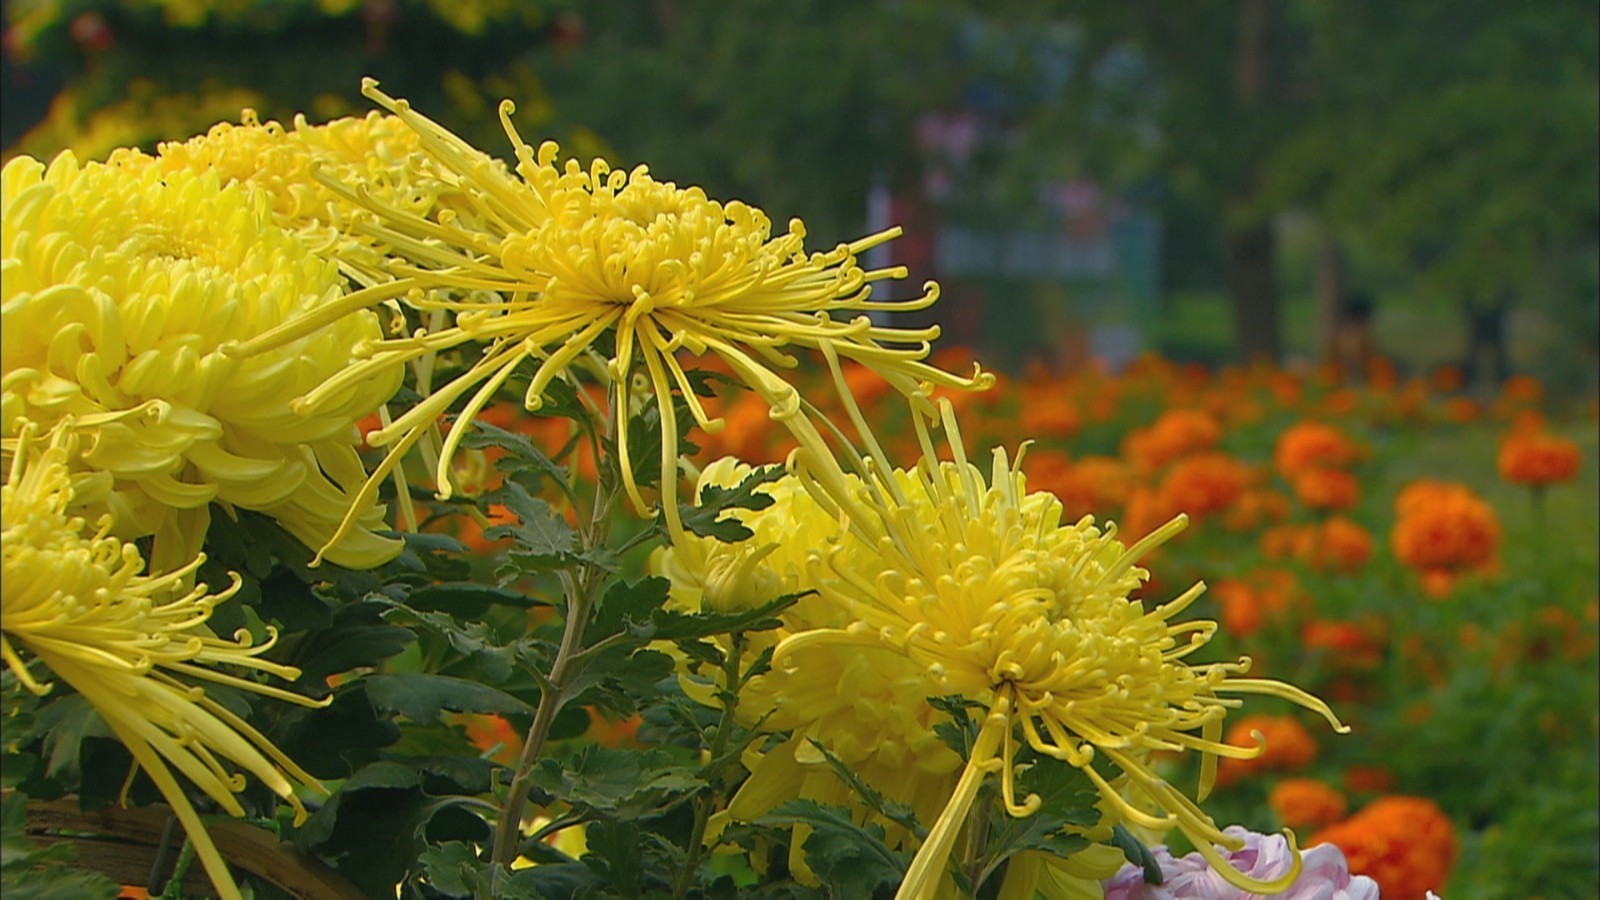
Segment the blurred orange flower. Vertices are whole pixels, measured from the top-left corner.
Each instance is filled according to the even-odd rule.
[[[1063,519],[1073,521],[1089,513],[1101,520],[1112,515],[1126,503],[1135,486],[1134,474],[1125,463],[1111,457],[1089,456],[1073,461],[1066,453],[1046,448],[1029,451],[1022,461],[1030,489],[1049,491],[1057,496],[1063,506]]]
[[[1351,573],[1360,569],[1370,560],[1375,542],[1369,531],[1354,521],[1338,516],[1332,516],[1319,525],[1309,528],[1309,541],[1302,558],[1314,569]]]
[[[1576,442],[1542,431],[1523,431],[1514,433],[1502,442],[1497,458],[1498,470],[1506,482],[1537,487],[1568,481],[1576,478],[1581,460],[1581,453]]]
[[[1119,529],[1119,539],[1129,542],[1137,541],[1171,520],[1180,511],[1173,508],[1163,492],[1146,486],[1135,486],[1129,494],[1121,519],[1117,521]]]
[[[637,714],[615,719],[606,716],[592,706],[584,707],[590,713],[590,725],[585,734],[596,743],[608,747],[619,747],[636,746],[636,733],[643,719]]]
[[[1461,424],[1471,423],[1479,418],[1482,413],[1481,405],[1475,400],[1464,396],[1451,397],[1445,404],[1444,411],[1445,418],[1449,421]]]
[[[1433,389],[1439,392],[1448,392],[1458,390],[1463,387],[1465,380],[1464,373],[1460,367],[1452,365],[1444,365],[1434,370],[1430,379]]]
[[[1313,653],[1325,653],[1330,664],[1340,668],[1363,669],[1375,667],[1382,662],[1383,648],[1379,638],[1372,630],[1350,622],[1323,620],[1313,620],[1302,627],[1301,642],[1304,649]]]
[[[1317,756],[1319,746],[1308,730],[1294,717],[1255,714],[1242,717],[1232,724],[1225,733],[1225,743],[1249,747],[1257,744],[1252,732],[1259,732],[1264,743],[1263,754],[1251,759],[1224,758],[1220,760],[1217,776],[1218,787],[1233,784],[1252,774],[1267,771],[1294,771],[1309,765]]]
[[[1268,488],[1247,489],[1226,512],[1223,519],[1224,527],[1237,532],[1251,531],[1286,519],[1291,511],[1290,500],[1284,493]]]
[[[455,714],[450,717],[451,724],[462,727],[473,746],[484,752],[492,752],[491,759],[504,765],[514,765],[521,751],[522,738],[503,716],[488,714]]]
[[[1219,606],[1222,624],[1231,635],[1242,638],[1253,636],[1266,622],[1279,620],[1290,605],[1291,595],[1288,590],[1278,590],[1270,586],[1239,579],[1223,579],[1211,589]]]
[[[1358,764],[1349,766],[1345,769],[1344,778],[1346,789],[1351,792],[1374,793],[1385,793],[1393,790],[1396,784],[1396,778],[1391,770],[1381,765],[1362,765]]]
[[[1069,437],[1077,431],[1081,423],[1081,418],[1075,405],[1064,395],[1059,384],[1025,385],[1020,392],[1020,411],[1019,420],[1024,434],[1035,437]]]
[[[1544,387],[1538,379],[1532,376],[1519,374],[1510,377],[1503,383],[1501,393],[1504,398],[1517,403],[1536,404],[1542,400],[1544,395]]]
[[[1308,847],[1330,842],[1344,851],[1351,873],[1365,875],[1376,881],[1385,900],[1424,900],[1429,891],[1442,890],[1459,851],[1455,831],[1449,818],[1431,801],[1420,797],[1386,796],[1372,802],[1350,818],[1316,832],[1307,842]]]
[[[1338,427],[1307,420],[1289,427],[1280,434],[1275,446],[1274,463],[1279,473],[1288,479],[1308,470],[1344,467],[1357,460],[1361,451]]]
[[[1147,472],[1154,472],[1183,457],[1215,446],[1221,435],[1221,427],[1215,417],[1206,411],[1189,409],[1167,409],[1148,428],[1136,429],[1128,434],[1123,443],[1122,450],[1123,456],[1136,467]]]
[[[1299,472],[1293,478],[1292,485],[1297,497],[1306,507],[1317,510],[1345,510],[1355,505],[1359,497],[1359,482],[1355,476],[1346,471],[1330,468],[1310,468]]]
[[[1269,528],[1262,532],[1260,539],[1261,554],[1268,559],[1306,558],[1315,542],[1315,526],[1288,523]]]
[[[1501,531],[1498,519],[1490,506],[1464,485],[1419,481],[1403,490],[1396,499],[1397,520],[1391,533],[1391,546],[1399,561],[1417,570],[1456,573],[1466,569],[1481,568],[1492,563],[1500,541]]]
[[[1173,466],[1163,479],[1160,490],[1168,506],[1177,512],[1183,512],[1198,520],[1228,509],[1242,496],[1253,480],[1250,468],[1238,459],[1219,452],[1209,452],[1183,459]]]
[[[1313,778],[1287,778],[1274,785],[1268,796],[1268,803],[1283,825],[1292,828],[1318,828],[1332,823],[1343,817],[1347,809],[1347,801],[1343,794],[1323,781]]]

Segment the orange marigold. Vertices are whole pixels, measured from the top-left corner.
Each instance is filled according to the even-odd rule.
[[[1245,491],[1227,511],[1223,519],[1224,527],[1237,532],[1247,532],[1275,523],[1281,522],[1288,517],[1291,510],[1289,498],[1281,492],[1268,488],[1258,488]]]
[[[1039,437],[1069,437],[1077,431],[1081,423],[1081,418],[1075,405],[1064,396],[1059,384],[1025,385],[1020,392],[1020,422],[1024,433]]]
[[[1577,475],[1582,455],[1576,443],[1560,436],[1541,431],[1522,431],[1511,435],[1501,444],[1497,461],[1500,474],[1507,482],[1537,487],[1573,480]]]
[[[1544,397],[1544,388],[1542,384],[1537,378],[1527,375],[1514,375],[1506,379],[1502,386],[1502,397],[1512,402],[1534,404],[1539,403]]]
[[[1268,796],[1268,803],[1283,825],[1292,828],[1319,828],[1330,824],[1343,817],[1347,809],[1347,800],[1341,792],[1321,780],[1313,778],[1287,778],[1274,785]]]
[[[1260,537],[1260,548],[1262,555],[1268,559],[1307,558],[1315,544],[1317,528],[1313,525],[1300,525],[1292,523],[1270,527],[1263,531]]]
[[[1309,539],[1302,558],[1314,569],[1352,573],[1362,568],[1370,560],[1374,546],[1374,540],[1370,532],[1359,524],[1344,517],[1332,516],[1322,523],[1309,529]]]
[[[1307,842],[1308,846],[1331,842],[1344,851],[1352,874],[1366,875],[1376,881],[1385,900],[1424,900],[1429,891],[1442,890],[1459,851],[1455,831],[1449,818],[1431,801],[1420,797],[1386,796],[1372,802],[1350,818],[1316,832]]]
[[[1024,465],[1029,484],[1054,493],[1063,504],[1063,519],[1075,520],[1089,513],[1103,519],[1126,503],[1135,486],[1133,473],[1126,464],[1114,458],[1099,456],[1090,456],[1074,461],[1063,452],[1044,449],[1030,452],[1024,457]]]
[[[1373,764],[1356,764],[1346,767],[1344,774],[1344,780],[1347,791],[1365,793],[1386,793],[1393,790],[1397,782],[1394,773],[1386,767]]]
[[[1280,474],[1289,479],[1302,472],[1314,469],[1341,468],[1354,462],[1359,456],[1359,449],[1341,430],[1333,426],[1314,421],[1303,421],[1287,428],[1279,435],[1274,452],[1274,463]]]
[[[1319,745],[1307,729],[1294,717],[1256,714],[1242,717],[1231,725],[1225,733],[1225,743],[1241,746],[1253,746],[1257,743],[1253,733],[1260,732],[1263,751],[1261,755],[1248,759],[1224,758],[1220,760],[1217,776],[1218,787],[1234,784],[1251,774],[1267,771],[1294,771],[1309,765],[1317,756]]]
[[[1453,572],[1486,566],[1492,562],[1500,540],[1500,524],[1492,508],[1466,486],[1420,482],[1402,491],[1396,502],[1398,517],[1391,533],[1391,546],[1400,562],[1419,570]]]
[[[1216,418],[1206,411],[1189,409],[1169,409],[1161,414],[1149,427],[1132,431],[1123,442],[1123,455],[1139,469],[1153,472],[1183,457],[1214,447],[1220,438],[1221,427]]]
[[[1312,468],[1301,471],[1294,476],[1292,483],[1297,498],[1308,508],[1320,510],[1344,510],[1354,506],[1359,497],[1359,482],[1355,476],[1343,470],[1328,468]]]
[[[1446,401],[1444,408],[1444,415],[1448,421],[1461,424],[1471,423],[1482,416],[1482,408],[1480,403],[1472,398],[1463,396],[1455,396]]]
[[[1465,373],[1460,367],[1452,365],[1444,365],[1434,370],[1430,379],[1433,389],[1440,392],[1448,392],[1461,389],[1465,382]]]
[[[1221,619],[1229,633],[1239,637],[1247,637],[1254,634],[1264,625],[1282,621],[1295,607],[1306,605],[1293,572],[1275,569],[1260,569],[1252,572],[1245,579],[1226,579],[1219,582],[1212,590],[1220,609]]]
[[[1284,610],[1288,603],[1287,595],[1259,588],[1241,580],[1227,579],[1217,583],[1212,591],[1219,606],[1222,623],[1229,633],[1240,638],[1248,638],[1257,632],[1267,619],[1276,619]]]
[[[1383,648],[1379,638],[1369,629],[1353,623],[1323,620],[1312,620],[1301,629],[1301,644],[1306,651],[1326,654],[1328,661],[1337,667],[1355,669],[1374,668],[1382,662]]]
[[[1163,479],[1160,490],[1170,507],[1177,511],[1186,513],[1196,520],[1227,510],[1243,495],[1253,480],[1250,468],[1240,460],[1222,453],[1211,452],[1189,457],[1178,462]]]

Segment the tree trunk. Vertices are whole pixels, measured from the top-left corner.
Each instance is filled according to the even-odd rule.
[[[1265,359],[1274,363],[1281,361],[1282,351],[1274,268],[1275,242],[1269,217],[1256,207],[1259,177],[1258,155],[1254,154],[1242,161],[1232,198],[1226,242],[1228,280],[1238,351],[1247,360]],[[1245,0],[1240,7],[1234,93],[1241,126],[1270,112],[1274,71],[1272,38],[1277,12],[1273,0]]]
[[[1248,361],[1263,360],[1275,363],[1281,360],[1282,353],[1278,304],[1274,269],[1275,241],[1270,221],[1231,228],[1227,236],[1227,273],[1232,312],[1239,354]]]
[[[1346,275],[1343,255],[1340,243],[1330,232],[1324,229],[1319,239],[1313,287],[1316,315],[1316,344],[1319,360],[1327,365],[1343,362],[1339,349],[1339,334],[1345,315]]]
[[[1510,376],[1510,363],[1506,327],[1506,317],[1511,304],[1508,295],[1503,294],[1489,307],[1477,307],[1469,304],[1463,307],[1467,326],[1467,347],[1462,367],[1464,383],[1468,390],[1476,390],[1486,394],[1492,393]]]

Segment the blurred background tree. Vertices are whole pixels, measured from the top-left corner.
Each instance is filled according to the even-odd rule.
[[[355,89],[366,74],[483,148],[505,155],[494,103],[516,98],[519,126],[531,141],[553,136],[575,157],[601,156],[765,207],[777,221],[801,216],[818,248],[903,220],[909,234],[890,251],[918,277],[940,277],[948,287],[941,317],[954,337],[1010,362],[1069,341],[1086,317],[1130,292],[1160,299],[1130,306],[1143,345],[1208,360],[1327,358],[1335,332],[1370,297],[1385,332],[1391,353],[1415,367],[1452,358],[1492,380],[1514,366],[1585,389],[1594,385],[1600,307],[1596,5],[1571,0],[1544,3],[1245,0],[1230,4],[1041,2],[760,0],[731,4],[701,0],[13,0],[5,9],[5,151],[47,157],[68,146],[84,157],[194,134],[248,106],[281,121],[302,110],[315,122],[368,109]],[[1085,249],[1110,252],[1126,283],[1110,292],[1024,258]],[[1507,348],[1508,330],[1540,321],[1539,343]],[[1139,215],[1156,224],[1156,235],[1138,233]]]

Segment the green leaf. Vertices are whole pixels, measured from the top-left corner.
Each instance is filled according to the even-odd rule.
[[[450,897],[469,897],[473,894],[474,871],[479,863],[475,852],[465,843],[452,841],[425,849],[419,858],[423,875],[429,886],[438,892]]]
[[[631,822],[603,820],[591,823],[586,829],[585,836],[588,850],[580,861],[609,882],[610,888],[623,896],[638,896],[644,871],[641,865],[645,854],[641,852],[642,835],[638,826]]]
[[[1005,815],[993,816],[984,868],[979,878],[979,887],[1006,860],[1020,852],[1032,850],[1063,858],[1084,849],[1090,842],[1083,835],[1067,831],[1067,826],[1088,827],[1098,822],[1100,814],[1095,804],[1099,793],[1082,771],[1062,761],[1045,758],[1038,760],[1018,774],[1016,785],[1020,797],[1034,794],[1040,797],[1041,806],[1033,815],[1019,818]]]
[[[417,722],[429,723],[437,721],[443,711],[532,715],[533,709],[527,703],[498,689],[461,678],[423,673],[387,673],[366,677],[362,683],[373,706],[382,711],[395,713]]]
[[[665,749],[624,750],[588,745],[564,763],[549,758],[543,759],[530,776],[534,786],[573,806],[604,812],[619,818],[641,818],[660,811],[665,804],[683,793],[704,787],[704,782],[695,777],[696,766],[686,764]]]
[[[36,715],[35,729],[42,735],[46,777],[70,781],[78,779],[81,744],[85,738],[112,738],[112,733],[100,715],[81,694],[71,694],[43,704]]]
[[[933,727],[934,732],[948,746],[964,758],[969,757],[977,734],[977,724],[969,714],[969,710],[982,710],[987,708],[982,704],[961,695],[950,695],[939,697],[928,697],[928,702],[936,709],[949,715],[952,720],[936,723]]]
[[[328,676],[378,664],[400,653],[417,639],[411,630],[384,621],[383,615],[389,605],[385,600],[375,600],[342,606],[334,612],[331,624],[310,634],[300,648],[297,664],[302,673],[295,683],[298,690],[325,696]]]
[[[885,798],[881,793],[867,784],[841,759],[816,740],[808,739],[814,748],[823,755],[830,769],[855,792],[869,808],[912,833],[920,840],[926,836],[927,830],[918,820],[915,812],[909,805]]]
[[[592,620],[586,632],[586,642],[593,643],[612,635],[627,632],[643,640],[653,639],[656,635],[653,621],[661,614],[669,596],[670,580],[659,577],[648,577],[635,581],[619,580],[610,585],[598,601]]]
[[[531,496],[525,488],[513,481],[509,481],[490,495],[500,501],[519,520],[517,525],[498,525],[484,530],[484,538],[491,540],[510,538],[514,541],[513,553],[527,563],[535,565],[559,565],[568,562],[578,549],[577,535],[560,514],[543,499]]]
[[[783,466],[765,466],[753,470],[736,486],[729,488],[708,485],[702,489],[698,505],[680,504],[680,517],[686,531],[730,543],[746,540],[753,536],[753,532],[735,518],[721,519],[722,513],[730,509],[764,510],[774,502],[765,492],[757,492],[761,486],[780,480],[785,474]]]
[[[813,592],[805,591],[778,597],[762,605],[729,613],[702,611],[690,615],[667,609],[661,609],[653,617],[653,637],[657,639],[680,640],[695,639],[738,632],[769,630],[783,625],[777,615]]]
[[[503,472],[531,475],[536,481],[527,485],[531,490],[539,479],[548,479],[564,486],[568,480],[568,470],[553,461],[526,436],[503,430],[479,418],[463,438],[462,446],[468,449],[499,448],[507,454],[496,462],[496,468]],[[548,414],[552,407],[548,405],[540,411]],[[561,382],[567,391],[571,391],[571,386]],[[571,398],[576,401],[575,392]]]
[[[631,649],[626,646],[613,646],[592,657],[569,679],[567,689],[574,702],[592,705],[605,712],[623,716],[632,715],[659,695],[657,684],[672,675],[675,663],[669,655],[648,648]]]
[[[1127,860],[1142,869],[1144,881],[1148,884],[1159,885],[1164,884],[1164,875],[1157,860],[1148,848],[1120,823],[1114,826],[1111,843],[1122,850]]]
[[[349,775],[353,769],[375,760],[379,749],[395,744],[401,738],[401,728],[386,715],[380,718],[366,694],[364,680],[337,688],[330,706],[319,708],[296,707],[286,712],[273,727],[269,736],[282,751],[309,772],[320,778],[335,779]]]
[[[457,617],[447,613],[420,611],[403,604],[390,602],[390,609],[386,616],[391,622],[397,622],[441,639],[482,674],[484,681],[495,684],[505,683],[514,672],[518,649],[516,645],[504,645],[495,640],[487,624],[476,621],[460,621]]]
[[[845,898],[871,897],[880,886],[900,884],[910,863],[910,854],[892,850],[884,844],[885,830],[874,822],[864,827],[855,823],[849,810],[843,807],[822,805],[810,800],[791,800],[782,804],[758,820],[757,824],[785,827],[804,823],[813,829],[803,845],[807,862],[832,897]]]
[[[480,816],[463,808],[460,796],[435,797],[426,791],[428,773],[417,766],[396,761],[378,761],[356,771],[292,836],[297,847],[328,859],[369,896],[393,896],[395,886],[417,865],[426,846],[458,841],[473,843],[487,838],[492,830]]]
[[[548,600],[523,592],[468,582],[455,582],[425,585],[410,592],[405,599],[405,605],[415,610],[445,612],[459,620],[468,620],[482,617],[493,605],[519,609],[553,605]]]

